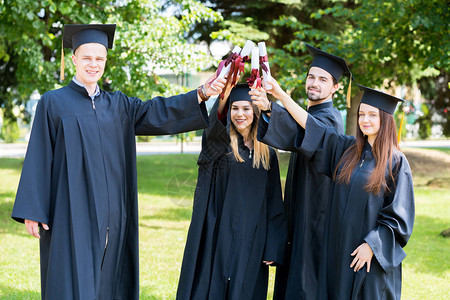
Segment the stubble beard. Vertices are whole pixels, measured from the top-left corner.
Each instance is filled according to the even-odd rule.
[[[315,94],[308,92],[307,91],[307,96],[308,100],[315,102],[317,101],[321,101],[326,99],[326,97],[320,97],[320,92],[319,94]]]

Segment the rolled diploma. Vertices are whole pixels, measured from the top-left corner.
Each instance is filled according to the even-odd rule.
[[[252,70],[255,69],[259,70],[259,59],[260,51],[258,47],[254,47],[252,50],[251,55],[251,68]]]
[[[247,40],[240,54],[241,57],[249,56],[252,50],[255,46],[255,45],[252,41],[248,40]]]
[[[231,63],[226,66],[224,65],[220,73],[215,80],[211,83],[211,87],[215,89],[214,84],[218,78],[224,78],[229,72],[231,67]],[[241,48],[239,46],[235,46],[233,49],[231,54],[229,55],[233,55],[233,53],[238,54],[241,52]]]
[[[263,69],[262,68],[263,77],[263,81],[265,89],[268,90],[272,89],[272,86],[268,84],[267,83],[267,79],[271,77],[270,69],[269,64],[268,62],[262,62],[266,65],[268,72],[266,73],[267,72]],[[258,44],[259,52],[260,50],[259,54],[262,58],[263,57],[267,55],[267,52],[265,42],[259,42]]]

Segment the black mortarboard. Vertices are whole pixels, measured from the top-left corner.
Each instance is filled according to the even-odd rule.
[[[349,78],[350,80],[349,86],[347,92],[347,106],[350,107],[350,103],[351,83],[353,77],[349,68],[346,62],[343,58],[330,54],[312,46],[305,43],[309,52],[313,57],[313,61],[310,67],[318,67],[326,71],[331,74],[336,81],[339,81],[342,76],[343,75]]]
[[[107,49],[111,49],[113,45],[114,36],[116,24],[69,24],[64,26],[63,39],[61,54],[61,79],[64,80],[64,52],[63,48],[72,48],[74,52],[79,46],[88,43],[98,43],[104,45]]]
[[[70,24],[64,26],[63,41],[63,48],[71,48],[75,51],[80,45],[88,43],[99,43],[105,46],[106,48],[111,49],[113,45],[114,36],[116,24]]]
[[[315,66],[321,68],[325,70],[333,76],[336,81],[339,81],[342,76],[343,75],[350,78],[352,75],[350,70],[348,66],[343,58],[330,54],[319,49],[309,45],[305,43],[309,52],[313,57],[313,61],[311,67]]]
[[[357,84],[361,90],[365,92],[362,97],[361,102],[372,106],[382,110],[388,113],[393,115],[396,109],[398,102],[402,102],[406,100],[398,98],[377,90],[376,90]]]
[[[236,101],[252,101],[251,97],[249,94],[250,90],[251,90],[247,83],[243,84],[237,84],[232,90],[229,97],[229,102],[230,104]]]

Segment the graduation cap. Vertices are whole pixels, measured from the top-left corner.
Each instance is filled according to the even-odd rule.
[[[237,84],[232,90],[229,97],[229,102],[230,104],[236,101],[247,101],[252,102],[251,96],[249,94],[250,90],[251,90],[247,83],[243,83],[245,84]]]
[[[113,45],[114,36],[116,24],[69,24],[64,26],[63,38],[61,54],[61,79],[64,80],[64,48],[72,48],[74,52],[79,46],[88,43],[98,43],[104,45],[107,49],[111,49]]]
[[[362,97],[361,102],[372,106],[384,111],[392,115],[393,115],[397,106],[398,102],[403,102],[406,100],[399,98],[395,97],[380,91],[376,90],[357,84],[358,86],[364,93]]]
[[[349,86],[347,92],[347,105],[350,109],[351,84],[353,77],[349,68],[346,62],[343,58],[330,54],[312,46],[305,43],[306,46],[309,52],[313,57],[313,61],[310,67],[318,67],[330,73],[337,82],[344,76],[348,77],[350,80]]]

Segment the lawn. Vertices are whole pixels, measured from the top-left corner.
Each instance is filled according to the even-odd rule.
[[[191,214],[191,206],[196,180],[196,155],[155,155],[138,157],[138,183],[140,216],[139,220],[140,246],[140,275],[141,299],[174,299],[187,231]],[[412,164],[414,170],[422,170],[415,178],[416,220],[413,235],[405,250],[408,255],[403,264],[403,299],[449,299],[450,295],[450,239],[443,238],[439,234],[442,230],[450,227],[450,186],[435,179],[450,177],[450,163],[439,161],[433,169],[432,173],[424,173],[420,162]],[[28,235],[23,225],[14,222],[10,217],[22,163],[22,159],[0,159],[0,299],[40,299],[38,240]],[[283,153],[280,157],[281,172],[283,182],[287,169],[288,155]],[[420,160],[412,155],[410,160]],[[270,284],[273,285],[273,270]]]

